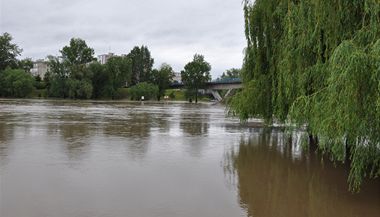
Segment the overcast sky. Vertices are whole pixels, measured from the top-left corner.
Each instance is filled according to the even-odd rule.
[[[112,52],[116,54],[127,54],[136,45],[147,45],[155,61],[156,68],[163,62],[169,63],[178,73],[187,62],[191,61],[192,57],[195,53],[203,54],[205,58],[212,66],[213,79],[227,69],[234,67],[239,69],[242,65],[243,51],[245,45],[242,0],[0,0],[0,33],[8,32],[14,37],[14,41],[23,49],[22,58],[29,57],[33,59],[43,58],[50,54],[57,55],[62,47],[68,44],[71,37],[78,37],[84,39],[90,47],[94,48],[96,55]]]

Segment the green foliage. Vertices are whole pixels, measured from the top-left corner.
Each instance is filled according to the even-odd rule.
[[[151,81],[151,77],[152,69],[154,63],[154,59],[151,56],[149,49],[145,46],[137,47],[136,45],[130,52],[127,56],[127,57],[131,59],[132,63],[132,70],[131,81],[130,85],[135,85],[140,82],[147,82]]]
[[[186,64],[183,71],[181,71],[181,77],[182,81],[186,87],[189,91],[189,92],[194,93],[196,103],[198,100],[198,90],[202,88],[205,84],[207,82],[211,80],[210,72],[211,68],[210,64],[204,60],[204,56],[203,56],[199,54],[195,54],[192,61]]]
[[[172,99],[176,99],[175,93],[172,91],[171,93],[170,91],[169,98]]]
[[[90,99],[92,95],[93,88],[90,81],[85,80],[69,79],[67,81],[68,93],[68,97],[74,99]]]
[[[41,76],[39,75],[37,75],[34,77],[36,82],[41,82],[42,80]]]
[[[270,98],[270,91],[267,89],[266,82],[260,79],[257,80],[253,80],[245,84],[244,91],[238,92],[231,100],[230,105],[233,105],[232,110],[230,110],[230,113],[239,117],[243,121],[253,117],[258,118],[262,118],[268,122],[272,121],[271,116],[272,109],[268,107]],[[257,100],[257,98],[263,99],[262,103],[250,103],[253,101]]]
[[[128,94],[128,88],[118,88],[116,92],[115,100],[116,99],[127,99],[129,95]]]
[[[118,57],[111,57],[104,66],[94,60],[94,50],[87,46],[86,42],[79,38],[72,38],[67,46],[62,47],[61,57],[48,56],[48,62],[49,68],[44,77],[44,82],[39,78],[33,79],[32,85],[38,89],[42,89],[46,87],[46,93],[48,97],[83,99],[87,99],[92,98],[96,99],[103,98],[109,98],[114,99],[127,97],[124,88],[128,84],[135,84],[144,81],[155,81],[159,86],[160,90],[153,98],[159,97],[163,94],[162,91],[166,89],[168,85],[167,80],[171,79],[171,74],[172,70],[170,66],[164,65],[153,78],[152,72],[152,68],[154,60],[150,57],[150,52],[146,46],[139,47],[135,47],[128,56]],[[26,59],[19,61],[16,58],[21,52],[17,45],[11,43],[12,38],[8,33],[4,33],[0,38],[0,76],[5,68],[21,68],[25,71],[29,72],[33,65],[30,59]],[[17,91],[23,86],[16,82],[12,82],[18,87],[16,89],[8,85],[4,79],[10,75],[4,75],[0,81],[4,85],[0,87],[0,96],[25,96]],[[148,90],[148,98],[150,93]],[[9,95],[13,93],[17,95]]]
[[[168,89],[167,91],[166,89],[165,95],[169,96],[170,98],[170,100],[182,101],[186,101],[186,97],[185,94],[186,90],[180,89]]]
[[[94,51],[92,48],[88,47],[85,41],[79,38],[71,38],[69,46],[65,46],[61,51],[62,57],[65,62],[70,65],[76,65],[85,64],[93,61],[96,59],[92,56],[94,55]]]
[[[8,68],[0,74],[0,96],[7,97],[20,97],[22,98],[27,96],[30,95],[34,88],[33,86],[34,80],[32,76],[21,69],[12,69]]]
[[[92,76],[93,96],[94,99],[103,98],[108,98],[115,99],[120,98],[118,93],[119,89],[124,87],[130,82],[131,74],[131,62],[129,58],[125,57],[111,57],[104,66],[97,62],[92,63],[88,66],[88,70]]]
[[[33,92],[32,97],[35,98],[45,98],[47,97],[47,93],[46,89],[35,89]]]
[[[93,73],[86,64],[94,60],[94,50],[88,47],[85,41],[81,39],[72,38],[68,47],[67,45],[61,50],[62,58],[49,56],[49,70],[46,79],[48,84],[47,87],[49,96],[66,98],[67,97],[75,99],[88,99],[92,97],[93,91],[92,81]]]
[[[241,69],[240,69],[233,68],[229,69],[224,72],[223,73],[220,78],[222,79],[231,78],[239,78],[241,74]]]
[[[88,67],[88,69],[92,74],[92,82],[93,90],[92,97],[96,99],[98,99],[103,97],[107,94],[105,94],[106,90],[106,86],[108,82],[109,77],[104,65],[102,65],[98,62],[93,62],[95,63],[91,63]]]
[[[107,78],[103,95],[110,97],[113,99],[116,97],[116,93],[118,89],[127,85],[127,83],[130,83],[132,71],[132,65],[131,60],[127,57],[113,57],[108,60],[108,61],[105,67],[105,70]]]
[[[57,77],[59,76],[52,76],[50,80],[49,86],[47,88],[47,93],[49,97],[63,98],[67,98],[68,96],[68,79]]]
[[[34,87],[37,89],[45,89],[46,87],[46,83],[43,81],[42,80],[40,76],[38,75],[34,77]]]
[[[66,46],[61,50],[62,58],[49,56],[49,70],[44,79],[48,90],[48,95],[54,97],[65,98],[67,97],[75,99],[87,99],[92,98],[96,99],[103,98],[109,98],[114,99],[119,98],[118,90],[131,82],[132,68],[132,60],[128,57],[111,57],[104,66],[97,62],[91,62],[94,60],[93,53],[93,49],[88,47],[83,39],[71,39],[69,46]]]
[[[242,119],[253,117],[262,117],[269,123],[274,119],[281,122],[289,121],[300,126],[306,125],[308,133],[319,140],[319,148],[334,160],[340,161],[351,160],[351,172],[349,178],[351,190],[357,191],[364,177],[377,177],[380,173],[380,134],[379,102],[380,90],[379,62],[380,58],[380,5],[378,0],[332,1],[314,0],[297,1],[265,0],[256,0],[253,4],[246,0],[244,9],[247,44],[242,72],[242,76],[245,88],[230,101],[230,113],[237,115]]]
[[[55,97],[60,97],[64,98],[68,97],[68,85],[67,85],[70,73],[68,67],[63,64],[61,60],[57,57],[50,56],[48,57],[49,61],[48,63],[49,69],[45,79],[46,80],[48,81],[47,87],[48,91],[48,96]]]
[[[33,67],[33,63],[31,59],[29,58],[28,58],[18,61],[18,66],[17,68],[23,69],[25,72],[30,73],[30,72]]]
[[[30,59],[25,59],[20,61],[15,58],[20,55],[22,51],[17,45],[12,43],[12,37],[9,33],[5,33],[2,35],[0,35],[0,96],[7,97],[25,97],[31,94],[34,88],[34,81],[33,77],[29,73],[33,65]]]
[[[12,37],[9,33],[5,33],[2,35],[0,35],[0,73],[8,67],[12,68],[16,68],[18,60],[15,58],[20,55],[22,51],[16,44],[12,44],[11,41],[12,41]]]
[[[193,89],[185,89],[184,93],[185,99],[187,99],[191,102],[192,102],[192,98],[195,97],[196,93],[197,95],[198,93],[199,92]]]
[[[174,71],[170,65],[164,63],[164,64],[161,65],[160,69],[156,70],[155,68],[152,72],[152,83],[156,84],[158,86],[159,90],[157,98],[159,101],[161,97],[165,95],[165,90],[170,87],[169,86],[173,77],[174,77]]]
[[[157,99],[157,96],[159,92],[159,89],[157,85],[154,85],[150,83],[144,82],[143,82],[129,88],[129,95],[132,101],[133,100],[140,100],[143,95],[145,100]]]

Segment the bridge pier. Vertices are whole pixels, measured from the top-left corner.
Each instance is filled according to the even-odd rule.
[[[221,101],[224,99],[222,98],[217,90],[208,90],[208,92],[212,94],[215,99],[220,102]]]
[[[222,97],[217,90],[209,89],[207,90],[206,91],[206,92],[212,94],[215,99],[219,102],[220,102],[224,99],[228,97],[231,93],[233,89],[228,89],[228,90],[224,96]]]
[[[229,96],[233,89],[229,89],[226,93],[223,98],[225,98]]]

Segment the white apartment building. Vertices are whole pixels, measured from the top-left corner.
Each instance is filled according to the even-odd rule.
[[[41,59],[33,62],[33,67],[30,72],[33,76],[37,76],[38,75],[43,79],[45,75],[48,70],[48,64],[46,60]]]
[[[106,54],[98,55],[98,60],[100,63],[101,64],[106,64],[109,59],[114,56],[114,53],[110,53]]]

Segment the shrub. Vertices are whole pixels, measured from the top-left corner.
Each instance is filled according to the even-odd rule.
[[[129,93],[131,100],[140,100],[143,95],[144,97],[144,99],[147,100],[153,99],[157,99],[157,98],[159,91],[158,86],[145,82],[143,82],[133,86],[129,89]]]

